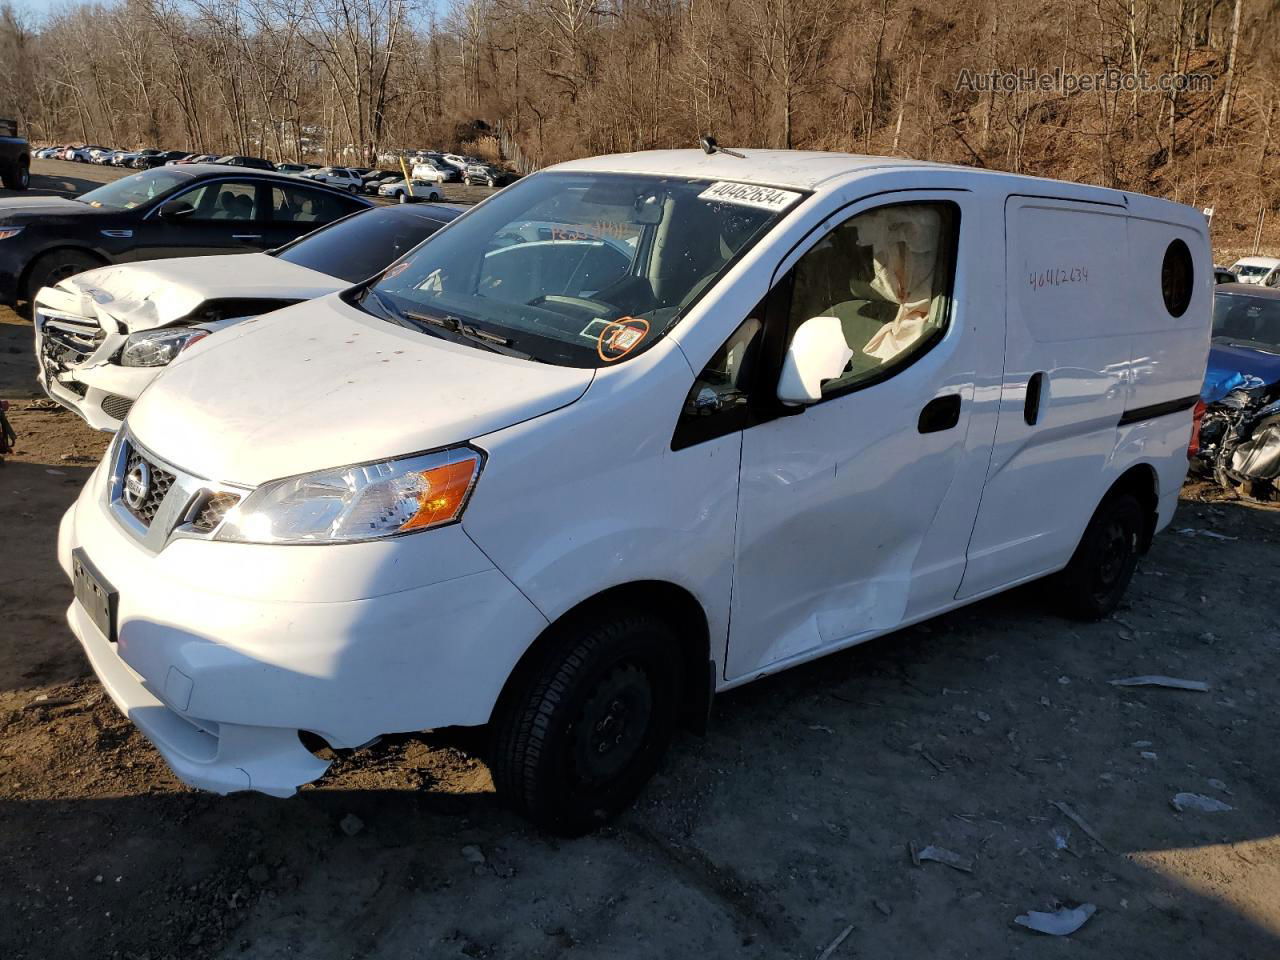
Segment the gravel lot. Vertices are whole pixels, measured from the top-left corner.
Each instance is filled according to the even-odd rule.
[[[1032,587],[965,609],[719,698],[707,737],[681,736],[666,766],[633,810],[596,835],[566,843],[539,835],[495,804],[487,771],[464,732],[398,737],[339,759],[325,781],[285,801],[250,795],[219,797],[185,789],[104,696],[62,618],[71,593],[54,559],[55,527],[106,443],[70,414],[36,408],[29,323],[0,310],[0,397],[11,398],[19,451],[0,472],[0,955],[5,958],[406,957],[455,958],[815,958],[848,929],[830,959],[923,957],[1272,958],[1280,955],[1280,739],[1275,707],[1280,690],[1280,511],[1207,499],[1213,492],[1188,486],[1174,528],[1159,537],[1118,614],[1098,624],[1071,624],[1045,613],[1043,590]],[[1088,901],[1098,912],[1071,938],[1042,937],[1013,923],[1019,913]],[[37,160],[35,188],[70,193],[117,171]],[[1110,686],[1107,679],[1156,673],[1208,681],[1209,693]],[[1175,812],[1169,800],[1182,791],[1214,796],[1234,809],[1218,813]],[[943,846],[969,861],[970,871],[911,859],[909,844]]]

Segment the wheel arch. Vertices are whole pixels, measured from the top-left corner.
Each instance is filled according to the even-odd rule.
[[[685,685],[682,719],[688,727],[700,733],[705,730],[715,686],[716,672],[710,648],[709,623],[703,606],[689,590],[670,581],[656,580],[639,580],[609,587],[577,603],[550,622],[522,655],[510,673],[494,706],[493,715],[497,715],[505,699],[515,691],[522,689],[526,678],[538,665],[542,652],[566,623],[605,615],[610,610],[626,607],[657,615],[668,623],[681,639]]]
[[[1158,519],[1159,503],[1159,477],[1154,467],[1146,463],[1137,463],[1126,469],[1112,484],[1104,497],[1102,502],[1114,496],[1126,494],[1134,497],[1143,508],[1145,521],[1139,546],[1141,553],[1147,552],[1151,545]]]
[[[64,242],[51,245],[30,258],[20,274],[17,287],[20,297],[25,298],[28,302],[32,302],[37,291],[28,289],[32,274],[37,264],[50,255],[64,251],[72,251],[83,254],[97,261],[97,266],[107,266],[112,262],[92,248],[81,244]]]

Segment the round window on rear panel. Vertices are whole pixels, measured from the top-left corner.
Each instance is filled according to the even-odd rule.
[[[1162,265],[1161,283],[1164,302],[1167,309],[1173,317],[1180,317],[1189,306],[1193,291],[1193,266],[1191,254],[1185,242],[1180,239],[1176,239],[1171,242],[1166,250]]]

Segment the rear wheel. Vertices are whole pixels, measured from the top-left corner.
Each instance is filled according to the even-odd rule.
[[[101,260],[82,251],[71,249],[52,251],[38,258],[31,268],[26,285],[26,299],[31,302],[42,287],[51,286],[66,278],[93,268],[103,265]]]
[[[1126,493],[1107,497],[1097,509],[1067,567],[1056,577],[1055,584],[1064,613],[1076,619],[1097,620],[1112,612],[1120,601],[1133,575],[1138,560],[1145,515],[1143,508],[1135,498]]]
[[[582,834],[611,818],[631,802],[657,768],[675,730],[683,681],[678,637],[664,621],[640,611],[619,611],[565,623],[543,648],[537,662],[506,691],[495,715],[490,762],[495,785],[504,801],[542,828],[566,835]]]
[[[22,191],[28,189],[30,180],[29,163],[25,158],[19,158],[13,165],[4,169],[1,179],[5,188],[17,191]]]
[[[352,184],[348,186],[348,192],[353,195],[358,194],[360,189],[357,185]]]

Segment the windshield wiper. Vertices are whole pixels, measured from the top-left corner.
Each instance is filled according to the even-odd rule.
[[[390,320],[402,326],[407,326],[401,313],[389,301],[370,286],[367,286],[356,299],[362,306],[372,299],[384,315],[384,319]]]
[[[436,327],[489,351],[528,360],[536,359],[533,355],[513,348],[510,339],[465,324],[457,317],[449,315],[440,316],[412,311],[406,311],[401,314],[404,318],[417,324]]]
[[[1280,350],[1280,345],[1271,344],[1257,341],[1239,341],[1229,338],[1223,338],[1215,337],[1214,340],[1220,342],[1224,342],[1231,346],[1274,355]]]

